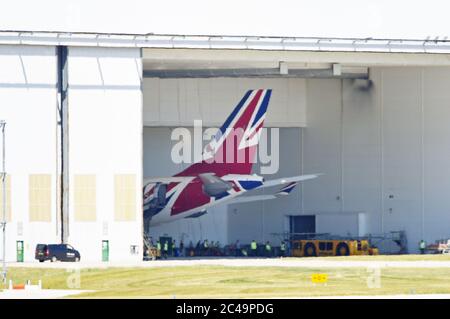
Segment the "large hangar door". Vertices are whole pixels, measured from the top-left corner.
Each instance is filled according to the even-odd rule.
[[[316,219],[315,215],[306,215],[302,216],[291,216],[289,217],[290,221],[290,233],[298,234],[293,236],[292,240],[293,239],[306,239],[307,235],[301,235],[299,234],[315,233],[316,231]]]
[[[69,100],[69,161],[71,194],[69,215],[70,227],[69,242],[81,252],[82,260],[102,261],[102,243],[109,242],[109,261],[137,261],[141,258],[132,247],[142,248],[142,220],[141,216],[142,198],[142,99],[141,81],[142,77],[141,58],[140,49],[70,47],[68,64]]]

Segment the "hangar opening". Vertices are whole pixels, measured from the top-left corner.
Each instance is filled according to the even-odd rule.
[[[148,224],[144,229],[154,241],[161,237],[171,237],[186,247],[195,246],[205,240],[216,242],[223,247],[238,241],[244,245],[254,240],[260,243],[270,242],[277,247],[284,234],[297,231],[314,233],[332,229],[332,234],[360,236],[363,222],[358,226],[358,216],[365,212],[349,210],[342,203],[342,159],[341,149],[343,134],[341,113],[344,99],[343,90],[356,90],[363,103],[368,103],[371,87],[367,66],[358,64],[343,65],[326,61],[313,62],[306,57],[287,63],[274,56],[263,56],[256,59],[253,52],[237,55],[234,51],[182,50],[171,51],[152,49],[143,49],[143,154],[143,177],[172,176],[187,168],[189,164],[172,162],[171,154],[175,141],[171,139],[172,132],[181,126],[193,132],[194,120],[201,120],[205,128],[220,127],[247,90],[262,88],[272,90],[265,123],[267,138],[275,144],[270,146],[270,150],[277,155],[275,168],[268,174],[261,174],[261,161],[254,163],[252,173],[262,175],[265,180],[316,173],[325,173],[319,179],[301,183],[287,197],[238,204],[231,202],[215,206],[195,216],[158,225]],[[320,179],[340,182],[323,190],[326,194],[315,194],[320,187],[318,183]],[[317,226],[305,220],[309,218],[321,220]],[[264,196],[274,191],[263,190],[256,193]],[[333,227],[338,219],[342,215],[341,227]],[[309,122],[316,124],[309,130]],[[272,134],[277,134],[276,139],[271,140]]]
[[[170,176],[185,167],[174,165],[169,158],[171,146],[170,135],[173,128],[181,126],[191,128],[194,119],[202,119],[206,127],[219,127],[247,89],[271,88],[273,92],[267,113],[266,128],[279,128],[279,170],[264,179],[321,172],[320,178],[300,183],[288,197],[251,203],[229,204],[214,207],[201,216],[149,228],[154,237],[170,236],[184,242],[185,246],[207,239],[228,245],[238,241],[247,244],[254,240],[264,244],[267,240],[277,246],[282,235],[293,231],[289,218],[300,216],[315,216],[315,232],[353,238],[366,237],[391,239],[391,243],[385,244],[382,239],[377,242],[381,252],[417,252],[420,239],[430,241],[448,237],[448,231],[436,220],[448,220],[441,212],[447,204],[443,190],[443,181],[434,184],[432,176],[446,171],[444,163],[438,159],[447,157],[446,151],[436,147],[433,141],[441,140],[447,129],[437,114],[447,115],[445,104],[449,99],[442,83],[447,83],[448,67],[431,66],[445,61],[435,61],[430,65],[423,55],[417,54],[406,62],[399,54],[349,53],[280,52],[194,49],[190,50],[179,49],[170,51],[155,49],[143,49],[144,79],[143,85],[144,105],[144,176]],[[253,170],[257,172],[260,164],[256,163]]]

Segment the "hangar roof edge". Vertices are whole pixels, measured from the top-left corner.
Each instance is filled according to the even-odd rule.
[[[390,53],[423,53],[446,54],[450,53],[450,40],[428,39],[423,40],[397,39],[353,38],[285,37],[259,36],[223,36],[152,34],[128,34],[42,31],[20,31],[0,30],[0,45],[57,45],[99,47],[148,48],[187,49],[223,49],[246,50],[293,51],[342,52],[367,52]]]

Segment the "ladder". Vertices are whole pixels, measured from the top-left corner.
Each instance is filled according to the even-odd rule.
[[[145,231],[143,237],[144,245],[145,245],[147,249],[151,249],[153,246],[151,242],[150,237]]]

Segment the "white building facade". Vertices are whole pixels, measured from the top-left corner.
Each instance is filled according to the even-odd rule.
[[[70,110],[69,165],[70,169],[68,242],[82,252],[82,260],[102,260],[102,246],[108,251],[106,259],[113,261],[132,261],[141,259],[142,245],[141,191],[142,187],[142,129],[141,58],[139,49],[121,48],[104,49],[100,48],[70,47],[69,52],[69,100]],[[39,243],[59,243],[61,234],[60,210],[60,147],[58,136],[60,131],[57,83],[57,59],[55,46],[0,45],[0,64],[2,68],[0,88],[3,103],[1,109],[2,118],[6,121],[7,169],[7,260],[16,260],[18,247],[23,244],[25,261],[33,261],[35,245]]]
[[[68,50],[69,161],[68,210],[68,242],[81,252],[83,261],[138,261],[142,259],[143,240],[142,203],[142,178],[149,176],[172,175],[183,168],[170,162],[170,132],[176,126],[192,126],[193,119],[202,119],[205,126],[219,126],[248,88],[273,88],[266,126],[280,128],[280,170],[266,179],[309,173],[324,173],[319,179],[305,183],[286,198],[266,202],[218,207],[199,219],[181,221],[150,229],[154,237],[166,235],[189,242],[207,238],[221,243],[277,240],[276,234],[289,231],[289,216],[315,216],[315,231],[354,236],[400,231],[406,231],[409,252],[417,251],[418,241],[424,239],[428,241],[450,237],[450,198],[447,194],[450,184],[450,132],[447,124],[450,120],[450,59],[449,42],[332,40],[322,43],[313,39],[190,37],[0,32],[0,119],[6,120],[7,180],[7,261],[14,261],[18,258],[17,246],[23,244],[25,261],[33,261],[36,243],[59,243],[61,235],[61,143],[60,139],[57,46],[66,46]]]

